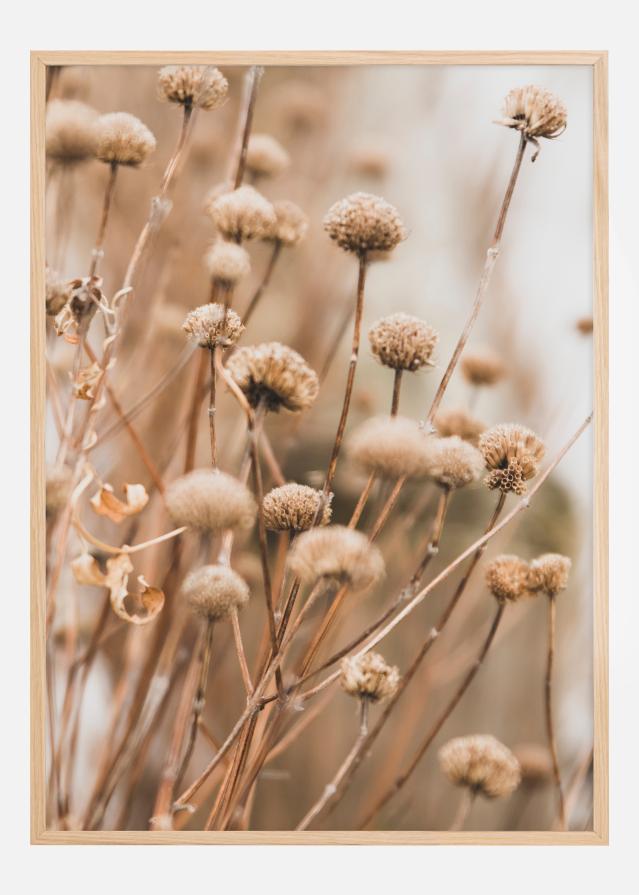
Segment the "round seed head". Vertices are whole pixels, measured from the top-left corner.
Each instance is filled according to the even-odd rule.
[[[301,534],[294,542],[290,552],[288,562],[291,572],[306,584],[313,584],[322,578],[331,580],[348,586],[352,591],[364,591],[373,586],[384,575],[384,561],[378,548],[369,542],[368,538],[360,532],[338,525],[334,525],[324,528],[314,528]]]
[[[450,410],[442,410],[437,413],[434,419],[434,426],[441,437],[458,436],[472,445],[477,446],[480,435],[484,432],[486,428],[484,424],[474,418],[463,409],[452,409]]]
[[[282,408],[296,413],[311,406],[316,399],[319,389],[319,382],[316,374],[299,354],[292,349],[277,342],[272,342],[238,349],[228,361],[227,369],[253,408],[262,402],[269,411],[276,412]]]
[[[340,666],[340,684],[343,690],[350,695],[375,702],[390,698],[396,693],[400,678],[398,667],[389,665],[379,653],[369,652],[360,656],[344,658]]]
[[[53,515],[65,507],[69,498],[72,480],[72,472],[68,467],[62,466],[47,470],[46,477],[46,512],[47,516]]]
[[[160,69],[158,77],[158,92],[161,99],[190,107],[196,107],[206,110],[214,110],[223,104],[227,96],[229,84],[218,68],[211,66],[175,66],[169,65]]]
[[[213,349],[216,345],[227,347],[236,343],[245,328],[237,314],[231,309],[216,303],[211,303],[199,307],[190,312],[185,319],[182,328],[200,347]]]
[[[242,186],[234,190],[211,196],[206,205],[206,209],[218,230],[226,239],[238,241],[249,239],[264,239],[270,235],[276,223],[276,217],[272,204],[251,186]]]
[[[534,743],[525,743],[514,748],[513,752],[519,763],[521,772],[522,785],[532,788],[542,786],[552,780],[553,774],[552,757],[547,747]]]
[[[515,602],[524,597],[530,596],[529,585],[529,577],[530,569],[528,563],[514,555],[500,555],[487,566],[485,574],[486,583],[493,596],[500,602]]]
[[[101,115],[96,122],[96,158],[106,163],[137,167],[156,149],[156,139],[149,129],[137,118],[129,113],[118,112]]]
[[[278,200],[273,203],[276,219],[276,223],[272,230],[266,238],[272,241],[279,241],[283,246],[293,247],[299,244],[306,236],[308,229],[308,218],[296,204],[288,200]]]
[[[572,564],[568,557],[558,554],[549,553],[539,557],[530,564],[529,586],[532,591],[542,591],[552,596],[556,596],[561,591],[566,589]]]
[[[248,585],[241,576],[227,566],[217,565],[206,565],[189,573],[182,584],[181,595],[194,613],[208,620],[220,620],[228,618],[232,611],[241,609],[248,601],[250,594]]]
[[[470,384],[477,386],[490,386],[495,384],[505,376],[506,370],[502,360],[495,352],[486,349],[466,354],[461,361],[461,370],[464,377]]]
[[[212,470],[201,469],[191,471],[172,482],[166,490],[166,504],[169,515],[176,527],[186,526],[202,531],[220,532],[226,530],[246,530],[252,527],[256,515],[257,507],[251,493],[244,484],[228,474]]]
[[[376,322],[370,330],[368,335],[372,352],[382,364],[396,370],[416,371],[424,367],[433,366],[433,353],[439,338],[438,334],[430,325],[415,317],[401,312],[383,318]]]
[[[350,436],[346,445],[348,453],[352,460],[366,472],[390,479],[396,479],[403,476],[414,477],[422,477],[427,474],[426,465],[428,457],[428,443],[430,439],[419,427],[415,421],[404,417],[377,416],[366,421],[356,428]]]
[[[482,735],[481,734],[450,739],[439,751],[438,755],[441,769],[443,773],[453,785],[467,787],[473,791],[490,799],[509,796],[519,785],[521,777],[519,763],[511,751],[491,735]]]
[[[428,437],[427,442],[426,468],[428,476],[438,483],[441,487],[456,490],[478,480],[483,467],[483,457],[476,448],[456,435],[444,438]]]
[[[273,177],[283,172],[290,164],[290,156],[275,138],[267,134],[252,134],[249,139],[246,156],[246,171],[254,177]]]
[[[545,453],[544,444],[532,430],[514,423],[499,424],[485,432],[479,438],[479,449],[490,472],[484,481],[490,489],[499,489],[504,493],[513,492],[519,496],[526,492],[526,482],[537,474],[539,464]]]
[[[211,279],[226,288],[234,287],[241,280],[250,273],[250,258],[247,252],[240,245],[222,240],[218,240],[210,246],[205,256],[205,264]]]
[[[384,199],[374,195],[362,192],[357,192],[335,203],[329,210],[324,219],[324,228],[330,237],[343,249],[361,256],[369,252],[390,251],[406,238],[406,233],[402,222],[396,209]]]
[[[74,164],[94,157],[96,149],[96,136],[95,125],[99,114],[91,107],[79,101],[54,99],[47,104],[45,129],[46,155],[50,159],[61,164]]]
[[[522,132],[526,137],[533,138],[542,137],[551,139],[557,137],[565,130],[567,123],[567,111],[563,102],[548,90],[532,85],[510,90],[505,99],[503,109],[503,118],[498,123]]]
[[[308,530],[313,526],[322,498],[322,492],[311,487],[294,483],[289,483],[273,489],[263,498],[263,508],[264,520],[266,528],[273,531],[293,531],[298,532]],[[321,519],[318,524],[323,526],[328,525],[331,519],[332,511],[331,506],[333,495],[329,494],[324,503]]]

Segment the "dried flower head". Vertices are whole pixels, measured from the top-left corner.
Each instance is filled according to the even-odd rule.
[[[205,256],[205,264],[211,279],[224,288],[231,288],[250,273],[250,258],[245,249],[235,243],[217,239],[210,247]]]
[[[364,192],[357,192],[335,203],[329,210],[324,219],[324,228],[330,237],[344,250],[363,256],[372,251],[390,251],[406,238],[406,232],[396,209],[383,198]]]
[[[118,112],[101,115],[97,120],[95,125],[97,142],[96,151],[96,157],[106,163],[130,166],[138,166],[156,149],[156,139],[149,129],[137,118],[129,113]]]
[[[246,157],[246,171],[255,178],[260,177],[273,177],[283,172],[290,164],[290,156],[277,140],[272,135],[255,133],[251,135],[248,142]]]
[[[537,146],[537,137],[543,137],[549,139],[553,139],[561,135],[567,126],[567,111],[563,102],[548,90],[531,85],[511,90],[505,98],[503,109],[504,118],[496,122],[505,126],[516,129]],[[533,162],[537,155],[538,151],[533,157]]]
[[[442,487],[453,490],[458,489],[478,480],[483,467],[483,459],[481,454],[474,446],[457,436],[451,436],[446,438],[428,437],[426,444],[426,457],[425,468],[428,475]]]
[[[60,313],[71,297],[72,292],[71,283],[60,279],[57,273],[50,268],[46,269],[46,294],[45,303],[46,315],[54,317]]]
[[[368,335],[372,352],[382,364],[396,370],[416,371],[427,366],[433,366],[433,353],[439,338],[438,333],[428,324],[413,316],[400,312],[380,319],[370,329]]]
[[[519,785],[521,777],[518,761],[510,750],[491,735],[475,735],[459,737],[450,740],[440,749],[438,754],[441,770],[453,785],[467,787],[473,791],[490,799],[509,796]]]
[[[173,481],[166,490],[166,504],[169,515],[176,527],[185,526],[203,531],[219,532],[224,530],[249,529],[253,524],[257,509],[252,494],[245,485],[235,478],[218,470],[198,469],[190,472]]]
[[[427,443],[430,439],[419,427],[418,423],[413,420],[403,417],[376,416],[367,420],[356,428],[349,437],[346,447],[349,455],[354,462],[368,473],[395,480],[403,476],[414,477],[422,477],[426,475]]]
[[[213,349],[217,345],[224,348],[236,343],[244,329],[240,317],[231,309],[217,303],[211,303],[199,307],[188,313],[181,327],[200,347]]]
[[[490,472],[484,481],[490,489],[500,489],[503,493],[512,492],[520,496],[526,492],[526,481],[536,475],[539,463],[544,456],[545,448],[543,443],[534,432],[523,426],[512,423],[498,425],[484,432],[479,439],[479,449]]]
[[[462,358],[460,366],[464,378],[471,384],[477,386],[490,386],[495,384],[505,376],[506,370],[504,363],[496,353],[487,349],[483,349],[468,353]]]
[[[288,562],[291,572],[306,584],[313,584],[319,579],[323,578],[347,585],[352,591],[363,591],[373,586],[384,575],[384,562],[380,551],[362,533],[340,525],[334,525],[324,528],[314,528],[299,535],[293,544],[289,555]]]
[[[308,486],[294,483],[288,483],[282,486],[274,488],[263,497],[263,514],[266,528],[273,531],[305,531],[312,527],[322,499],[322,492]],[[331,519],[332,511],[331,506],[333,495],[329,494],[324,503],[321,519],[318,525],[328,525]]]
[[[278,200],[273,203],[276,219],[275,225],[265,238],[272,241],[276,241],[287,247],[293,247],[299,244],[305,237],[308,230],[308,218],[296,204],[288,200]]]
[[[221,106],[227,97],[228,89],[228,82],[221,72],[214,66],[177,66],[169,65],[160,69],[158,77],[158,92],[161,99],[188,107],[196,107],[206,110],[213,110]]]
[[[500,555],[487,566],[485,574],[486,583],[493,596],[500,602],[515,602],[522,598],[530,595],[529,588],[529,576],[530,568],[527,562],[515,555]]]
[[[46,512],[47,516],[53,515],[66,506],[70,493],[72,478],[72,472],[67,466],[59,466],[46,471]]]
[[[227,366],[228,371],[247,398],[252,407],[257,407],[261,402],[269,411],[276,412],[281,408],[294,412],[299,412],[311,406],[316,399],[319,389],[319,382],[316,374],[299,354],[292,349],[278,342],[272,342],[238,349],[229,360]]]
[[[387,175],[390,165],[389,153],[375,145],[367,145],[355,148],[352,152],[349,161],[349,166],[353,172],[361,176],[380,180]]]
[[[307,81],[297,80],[292,80],[282,83],[272,93],[277,118],[281,121],[282,125],[298,133],[305,132],[322,126],[326,121],[328,113],[327,99],[323,91],[315,85]]]
[[[343,659],[340,666],[340,684],[343,690],[350,695],[373,702],[377,702],[392,697],[397,690],[400,678],[399,669],[395,666],[390,666],[381,655],[375,652],[369,652],[362,655]]]
[[[560,554],[549,553],[543,555],[532,561],[530,565],[529,584],[530,589],[534,591],[542,591],[552,596],[556,596],[561,591],[566,589],[572,564],[569,558]]]
[[[474,418],[463,409],[451,409],[449,410],[439,410],[434,419],[434,426],[441,437],[458,436],[476,447],[481,434],[486,430],[486,425]]]
[[[205,565],[189,573],[182,584],[181,594],[193,612],[209,620],[221,620],[229,617],[232,611],[240,609],[248,602],[250,594],[248,585],[239,574],[227,566],[219,565]]]
[[[96,149],[96,134],[95,125],[99,114],[92,108],[84,103],[74,100],[64,100],[54,99],[47,104],[45,130],[46,156],[59,164],[74,164],[94,157]]]
[[[514,748],[513,752],[520,765],[522,784],[531,788],[542,786],[552,780],[553,772],[552,755],[547,747],[536,743],[524,743]]]
[[[206,208],[219,232],[225,237],[239,242],[245,239],[262,239],[268,237],[276,223],[275,213],[272,204],[251,186],[242,186],[232,191],[223,193],[209,200]]]

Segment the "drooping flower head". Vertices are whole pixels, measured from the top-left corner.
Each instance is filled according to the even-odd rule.
[[[253,408],[257,407],[261,402],[269,411],[276,412],[282,408],[293,412],[299,412],[311,406],[316,399],[319,389],[319,382],[316,374],[299,354],[292,349],[278,342],[272,342],[238,349],[228,361],[227,369]]]
[[[503,118],[496,123],[518,130],[538,148],[533,157],[534,162],[539,152],[538,137],[553,139],[561,135],[567,126],[567,110],[562,101],[547,89],[531,85],[510,90],[505,99],[503,109]]]

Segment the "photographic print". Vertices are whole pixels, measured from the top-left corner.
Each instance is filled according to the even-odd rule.
[[[554,59],[414,54],[407,60],[383,54],[199,54],[199,58],[46,53],[34,63],[33,432],[32,782],[36,836],[40,841],[237,842],[595,842],[607,837],[605,420],[606,412],[605,56],[594,54]]]

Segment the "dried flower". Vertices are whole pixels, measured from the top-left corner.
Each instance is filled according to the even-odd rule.
[[[400,312],[380,319],[373,325],[368,334],[372,352],[385,366],[398,370],[416,371],[425,366],[433,366],[432,356],[439,338],[438,333],[429,325],[416,317]]]
[[[536,743],[525,743],[514,748],[513,752],[520,765],[522,784],[531,788],[542,786],[552,780],[553,774],[552,757],[547,747]]]
[[[195,309],[188,314],[181,326],[200,347],[213,349],[216,345],[227,347],[236,343],[244,329],[240,317],[231,309],[217,303],[210,303]]]
[[[228,81],[216,67],[210,66],[177,66],[169,65],[160,69],[158,77],[158,91],[161,99],[188,107],[198,107],[205,110],[213,110],[222,105],[226,98],[228,91]]]
[[[505,376],[506,370],[504,363],[496,353],[487,349],[466,354],[462,359],[460,365],[463,376],[471,384],[477,386],[490,386],[495,384]]]
[[[87,160],[95,156],[96,146],[96,137],[95,124],[99,114],[92,108],[79,101],[54,99],[47,104],[45,130],[46,156],[61,164],[71,164]]]
[[[245,249],[235,243],[218,240],[210,246],[205,256],[205,264],[211,279],[224,288],[231,288],[250,273],[250,258]]]
[[[476,447],[481,434],[485,431],[486,427],[483,423],[475,419],[463,409],[451,409],[449,410],[440,410],[436,415],[434,419],[434,424],[435,428],[441,437],[458,436]]]
[[[221,565],[205,565],[189,573],[182,584],[181,594],[194,613],[210,621],[228,618],[233,610],[241,609],[248,601],[250,596],[249,587],[242,577],[229,567]]]
[[[340,684],[343,690],[350,695],[375,702],[390,698],[396,693],[400,678],[399,669],[388,664],[381,655],[375,652],[369,652],[362,655],[343,659],[340,666]]]
[[[304,531],[310,529],[313,525],[323,496],[322,492],[307,486],[294,483],[289,483],[273,489],[263,498],[263,514],[266,528],[273,531]],[[332,516],[331,503],[334,495],[330,494],[324,503],[321,519],[317,524],[328,525]]]
[[[290,165],[290,156],[275,138],[267,134],[252,134],[249,139],[246,156],[246,171],[254,177],[273,177],[283,172]]]
[[[390,164],[389,154],[384,150],[374,145],[358,147],[352,151],[349,161],[349,166],[353,172],[361,176],[377,179],[382,179],[387,175]]]
[[[106,163],[130,166],[136,166],[142,163],[156,148],[156,140],[150,130],[137,118],[129,113],[118,112],[103,115],[98,118],[95,125],[97,142],[96,151],[96,157]]]
[[[525,482],[537,474],[539,464],[545,453],[544,443],[529,428],[513,423],[508,423],[495,426],[482,434],[479,440],[479,449],[483,456],[487,467],[491,471],[484,481],[490,489],[500,489],[504,494],[511,491],[520,496],[526,492]]]
[[[276,223],[276,217],[272,204],[251,186],[242,186],[232,191],[210,196],[206,204],[206,209],[218,230],[224,237],[238,242],[245,239],[260,239],[269,237]]]
[[[278,342],[272,342],[238,349],[228,361],[227,370],[244,393],[252,407],[257,407],[261,402],[270,411],[276,412],[281,408],[294,412],[298,412],[311,406],[316,399],[319,389],[319,382],[316,374],[299,354],[292,349]]]
[[[296,204],[288,200],[278,200],[273,203],[276,219],[275,225],[265,238],[272,241],[276,241],[287,247],[293,247],[297,245],[305,238],[308,228],[308,218]]]
[[[378,548],[369,542],[368,538],[360,532],[338,525],[334,525],[324,528],[314,528],[299,535],[293,544],[289,555],[288,562],[291,572],[306,584],[313,584],[320,578],[333,580],[346,585],[353,591],[363,591],[373,586],[384,575],[384,561]]]
[[[560,554],[549,553],[543,555],[532,561],[530,565],[529,584],[530,589],[534,591],[542,591],[551,596],[555,596],[561,591],[566,589],[572,564],[569,558]]]
[[[453,785],[467,787],[474,792],[491,799],[509,796],[518,787],[521,777],[518,761],[510,750],[491,735],[475,735],[450,739],[438,752],[441,770]]]
[[[310,82],[299,80],[291,80],[280,85],[273,91],[274,103],[276,107],[276,115],[284,126],[298,132],[305,132],[320,127],[326,122],[328,110],[326,98],[322,90]]]
[[[47,516],[53,515],[66,506],[67,502],[69,498],[72,480],[72,471],[66,466],[58,467],[47,470],[46,477],[46,512]]]
[[[426,462],[425,466],[428,476],[438,483],[441,487],[453,490],[458,489],[478,480],[482,470],[483,464],[482,456],[476,448],[458,436],[452,436],[444,438],[429,437],[426,442]]]
[[[367,420],[355,429],[348,439],[347,448],[349,455],[354,462],[368,473],[392,479],[397,479],[403,476],[414,477],[422,477],[426,475],[427,443],[430,439],[419,427],[415,421],[404,417],[377,416]]]
[[[324,219],[324,228],[330,237],[344,250],[363,256],[372,251],[389,251],[395,248],[406,236],[403,224],[396,209],[389,203],[383,199],[374,195],[362,192],[357,192],[335,203],[329,210]]]
[[[553,139],[561,135],[567,126],[567,110],[562,101],[546,89],[530,85],[511,90],[505,98],[503,110],[504,118],[495,123],[516,129],[537,146],[537,137]],[[533,157],[533,162],[538,154],[539,149]]]
[[[593,331],[593,320],[592,316],[586,316],[578,319],[575,325],[578,332],[583,335],[590,335]]]
[[[495,598],[500,602],[515,602],[523,597],[529,596],[529,576],[530,568],[527,562],[514,555],[500,555],[487,566],[485,574],[486,584]]]
[[[174,480],[167,488],[165,497],[168,513],[176,527],[185,526],[203,531],[219,532],[224,530],[249,529],[253,524],[257,509],[252,494],[245,485],[235,478],[223,472],[198,468]]]

